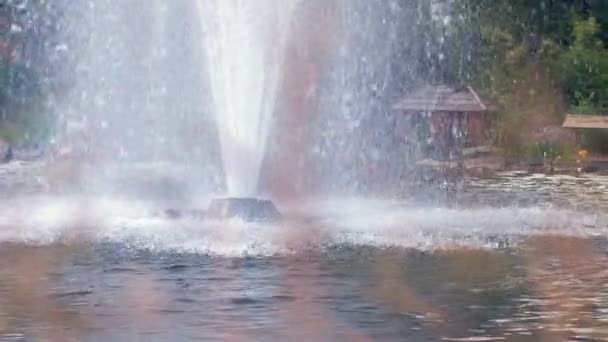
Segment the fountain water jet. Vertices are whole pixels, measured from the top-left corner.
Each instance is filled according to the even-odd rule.
[[[299,0],[267,0],[253,1],[231,0],[199,0],[197,4],[204,37],[204,44],[208,66],[209,85],[212,98],[211,112],[215,113],[222,155],[223,166],[228,194],[237,197],[252,197],[258,195],[258,184],[268,138],[272,123],[290,23]]]

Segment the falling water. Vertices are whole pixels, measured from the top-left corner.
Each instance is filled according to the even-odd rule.
[[[228,193],[232,196],[252,196],[256,195],[267,140],[272,123],[290,23],[298,0],[267,0],[255,1],[229,0],[199,0],[198,4],[208,64],[208,74],[212,100],[211,111],[215,113],[222,153],[222,157]]]
[[[53,5],[63,12],[56,39],[61,43],[58,56],[53,57],[52,70],[60,70],[58,77],[61,82],[51,114],[58,118],[54,145],[61,151],[70,151],[70,158],[77,154],[80,162],[74,164],[66,181],[81,190],[98,194],[137,197],[145,196],[152,200],[165,202],[167,198],[176,196],[181,206],[190,198],[199,198],[201,193],[220,191],[222,179],[217,136],[212,117],[205,107],[207,96],[200,90],[207,84],[200,74],[193,71],[206,69],[195,1],[135,0],[131,1],[105,0],[74,2],[59,0]]]

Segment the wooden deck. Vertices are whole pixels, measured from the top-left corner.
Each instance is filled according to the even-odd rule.
[[[608,116],[600,115],[567,115],[567,116],[563,125],[564,128],[585,129],[608,129]]]
[[[477,158],[472,158],[463,160],[464,169],[481,169],[479,168],[496,170],[501,169],[504,165],[504,161],[502,158],[494,157],[481,157]],[[439,161],[431,159],[425,159],[417,162],[415,166],[422,167],[426,167],[436,169],[450,169],[458,167],[458,162],[454,161]]]

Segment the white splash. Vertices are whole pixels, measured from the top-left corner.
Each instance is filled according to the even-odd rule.
[[[256,196],[259,178],[275,106],[278,87],[284,58],[286,41],[293,13],[299,0],[197,0],[208,63],[208,73],[213,103],[212,109],[215,113],[222,152],[223,165],[228,191],[231,196]]]
[[[500,247],[495,243],[503,238],[516,243],[521,238],[548,234],[586,238],[608,235],[608,217],[604,214],[592,214],[554,208],[496,208],[460,209],[417,207],[402,203],[378,200],[346,199],[333,199],[312,202],[290,211],[283,225],[253,225],[237,221],[223,222],[192,220],[171,220],[157,214],[157,209],[144,203],[132,202],[107,197],[103,198],[37,196],[17,199],[0,208],[0,243],[9,242],[24,244],[45,245],[60,242],[110,242],[139,249],[166,252],[204,254],[231,257],[247,255],[262,256],[294,254],[327,247],[345,245],[384,248],[415,248],[423,250],[434,250],[445,247],[464,246],[487,248]]]

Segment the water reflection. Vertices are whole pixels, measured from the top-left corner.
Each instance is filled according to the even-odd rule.
[[[226,258],[189,254],[157,253],[133,250],[121,245],[88,245],[68,244],[37,247],[14,244],[2,246],[0,290],[0,337],[15,340],[131,340],[136,338],[154,340],[272,340],[290,338],[297,340],[348,340],[365,341],[383,339],[470,341],[506,340],[511,341],[600,340],[608,338],[606,327],[608,307],[605,286],[608,275],[605,266],[607,247],[606,241],[553,236],[528,238],[519,248],[496,250],[465,248],[449,248],[428,252],[415,250],[344,246],[284,256],[252,258]]]

